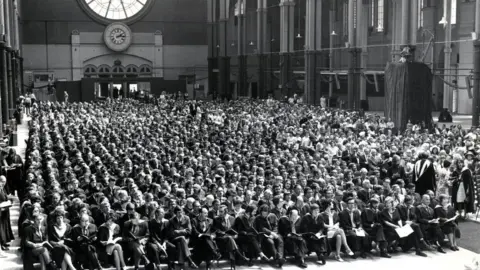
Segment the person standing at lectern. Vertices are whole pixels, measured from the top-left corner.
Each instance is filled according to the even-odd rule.
[[[428,158],[428,154],[424,152],[419,152],[418,159],[414,166],[413,175],[413,182],[415,185],[415,192],[421,195],[425,194],[427,190],[431,190],[435,191],[436,187],[435,171],[432,162]]]

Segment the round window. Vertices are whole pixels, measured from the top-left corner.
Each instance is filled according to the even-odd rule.
[[[130,22],[135,20],[142,16],[148,8],[154,1],[152,0],[79,0],[82,6],[97,19],[105,23],[115,21]]]

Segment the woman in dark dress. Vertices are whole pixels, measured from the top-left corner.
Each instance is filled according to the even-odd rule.
[[[65,222],[65,212],[57,210],[53,213],[52,225],[51,223],[48,227],[48,237],[50,244],[54,247],[51,251],[53,259],[57,265],[61,265],[61,270],[76,270],[72,262],[72,258],[74,254],[72,250],[68,245],[69,240],[70,241],[69,237],[71,233],[71,226]]]
[[[14,236],[11,228],[10,217],[9,207],[2,207],[4,208],[0,208],[0,239],[1,249],[4,250],[8,250],[8,243],[14,239]],[[0,203],[8,201],[8,197],[6,191],[5,192],[6,179],[4,176],[0,176]]]
[[[450,200],[448,196],[442,193],[439,198],[440,205],[436,206],[434,211],[435,215],[435,218],[439,218],[441,228],[443,232],[448,238],[451,250],[455,251],[459,250],[457,246],[455,235],[455,231],[457,228],[457,223],[456,219],[458,216],[454,208],[450,204]]]
[[[110,261],[113,259],[115,266],[117,270],[121,270],[125,269],[126,265],[124,259],[124,253],[122,247],[118,242],[121,241],[120,236],[120,226],[113,221],[116,219],[116,215],[112,210],[108,215],[108,220],[98,228],[98,236],[99,246],[97,250],[99,257],[102,262]]]
[[[23,257],[24,269],[29,270],[34,270],[33,262],[34,264],[34,258],[38,258],[40,260],[41,270],[50,270],[57,269],[55,262],[51,259],[50,254],[48,250],[45,246],[47,241],[47,234],[45,226],[43,225],[44,215],[38,214],[34,216],[34,223],[30,226],[25,229],[24,249]]]
[[[391,254],[397,252],[396,247],[399,243],[402,249],[402,250],[406,252],[413,246],[416,251],[416,255],[423,257],[428,256],[424,253],[423,253],[420,247],[420,240],[416,234],[412,233],[408,236],[400,239],[395,229],[403,227],[402,221],[398,209],[394,205],[394,197],[387,197],[385,200],[385,207],[382,211],[379,218],[382,222],[384,230],[385,236],[389,245],[388,249]]]

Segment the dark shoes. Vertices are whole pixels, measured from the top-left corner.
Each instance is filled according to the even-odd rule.
[[[380,257],[387,258],[391,258],[391,255],[384,251],[385,252],[381,252],[380,255]]]
[[[426,257],[428,256],[423,252],[421,250],[417,250],[416,253],[417,256]]]
[[[437,249],[437,253],[438,252],[445,254],[446,253],[444,249],[443,248],[439,246]]]

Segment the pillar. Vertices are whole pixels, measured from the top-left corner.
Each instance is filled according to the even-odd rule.
[[[330,2],[329,19],[329,71],[333,73],[334,57],[334,39],[336,37],[330,34],[334,31],[335,31],[335,23],[336,5],[335,0],[331,0]],[[327,104],[329,104],[331,98],[333,94],[334,83],[333,82],[334,77],[330,75],[329,80],[330,80],[329,85],[329,95],[328,93],[329,100]]]
[[[304,102],[305,104],[314,105],[319,103],[321,92],[321,84],[316,82],[320,75],[316,71],[317,64],[320,60],[321,41],[322,31],[322,1],[312,0],[306,0],[306,23],[305,46],[305,79]]]
[[[475,7],[475,31],[477,35],[477,39],[473,41],[474,51],[474,73],[473,89],[472,112],[472,127],[478,127],[480,122],[479,117],[480,107],[479,109],[480,101],[480,43],[480,1],[476,1]]]
[[[156,77],[163,78],[164,76],[164,51],[163,34],[161,31],[157,30],[154,35],[154,59],[153,76]]]
[[[7,70],[7,66],[6,59],[7,55],[6,46],[5,42],[1,41],[0,42],[0,78],[1,108],[1,119],[3,124],[7,123],[8,119],[8,89]],[[4,127],[0,125],[0,129],[2,133]]]
[[[12,50],[10,54],[11,54],[11,58],[10,56],[11,61],[12,79],[12,85],[11,89],[12,93],[12,105],[11,109],[17,108],[16,107],[16,102],[19,95],[18,94],[18,79],[17,60],[17,56],[18,56],[16,51]]]
[[[230,58],[227,54],[227,25],[229,13],[229,1],[220,1],[219,31],[218,35],[219,39],[219,55],[218,59],[219,63],[219,79],[218,90],[219,96],[223,99],[230,99],[232,94],[230,87]]]
[[[409,32],[409,11],[410,13],[409,6],[409,1],[411,0],[401,0],[401,28],[400,41],[400,45],[401,47],[409,45],[408,44]]]
[[[208,90],[207,94],[211,94],[214,95],[214,92],[218,84],[217,78],[214,70],[217,65],[218,61],[216,57],[217,55],[217,41],[215,37],[216,27],[216,15],[215,8],[216,10],[215,0],[207,0],[207,15],[208,25],[207,29],[208,43],[208,59],[207,57],[208,65]]]
[[[415,0],[411,0],[410,5],[410,12],[412,20],[410,20],[410,42],[411,54],[412,54],[411,58],[414,62],[416,56],[415,52],[416,50],[417,40],[418,24],[418,20],[417,18],[419,13],[418,12],[419,5],[417,1]]]
[[[267,74],[268,59],[265,53],[267,48],[266,42],[267,38],[267,5],[266,0],[257,0],[257,45],[258,69],[258,93],[259,97],[263,99],[267,98],[267,83],[266,81],[268,77]]]
[[[0,16],[6,15],[4,16],[4,20],[5,34],[5,43],[6,47],[10,47],[11,45],[11,34],[10,15],[11,17],[10,10],[10,6],[11,4],[9,0],[4,0],[4,13],[0,14]]]
[[[359,68],[358,72],[357,77],[359,81],[359,88],[358,99],[360,102],[358,108],[362,108],[362,103],[368,103],[367,90],[366,92],[367,84],[365,77],[360,74],[366,71],[367,67],[368,57],[367,43],[368,33],[368,22],[368,1],[361,0],[357,0],[357,16],[356,39],[356,44],[358,48],[358,52],[360,53],[360,57],[358,62]]]
[[[18,58],[18,62],[19,68],[18,66],[19,78],[19,95],[24,95],[24,74],[23,61],[24,61],[23,57],[19,56]]]
[[[237,87],[237,97],[242,96],[247,96],[247,67],[246,44],[246,16],[245,12],[246,4],[245,0],[237,0],[238,8],[239,10],[237,28],[237,50],[238,64]]]
[[[355,36],[356,35],[355,28],[354,13],[356,1],[354,0],[348,0],[348,40],[349,50],[348,77],[348,82],[347,105],[348,109],[355,110],[359,108],[360,102],[359,97],[359,92],[357,78],[357,59],[358,51],[356,47]]]
[[[292,60],[292,53],[294,49],[294,8],[295,4],[294,0],[281,0],[280,4],[280,82],[283,95],[289,96],[293,94],[290,92],[292,76],[291,64]]]
[[[13,79],[12,59],[12,54],[13,50],[9,47],[7,47],[7,55],[6,59],[7,63],[7,74],[8,94],[8,118],[11,118],[13,114],[12,115],[11,109],[15,108],[14,107],[13,92],[13,85],[14,77]]]
[[[447,23],[445,27],[445,33],[444,56],[444,79],[447,83],[451,81],[451,55],[452,51],[451,46],[451,31],[452,33],[451,24],[451,1],[445,1],[444,2],[445,18]],[[443,86],[443,108],[447,108],[452,111],[453,107],[452,100],[453,102],[452,92],[450,86],[444,83]]]

